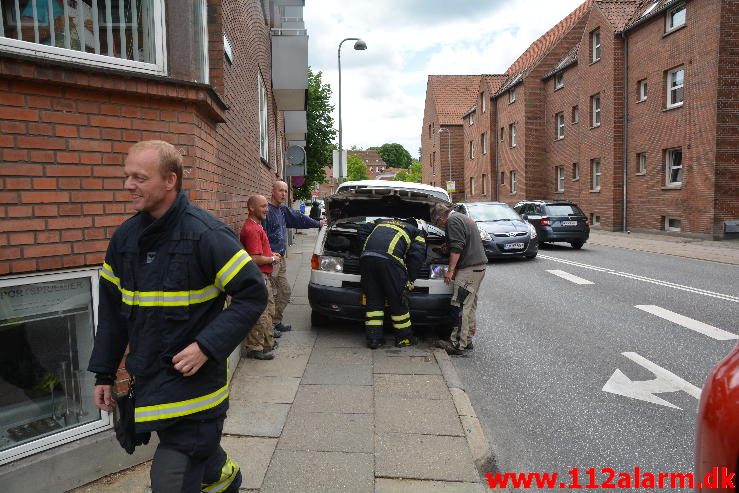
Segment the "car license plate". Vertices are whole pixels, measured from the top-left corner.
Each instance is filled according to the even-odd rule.
[[[563,221],[561,222],[562,226],[577,226],[578,222],[576,221]]]
[[[507,243],[509,244],[504,244],[504,250],[519,249],[523,249],[525,245],[523,244],[525,243]]]

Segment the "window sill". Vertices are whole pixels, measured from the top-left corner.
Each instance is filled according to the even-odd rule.
[[[517,194],[517,192],[513,191],[514,192],[510,192],[509,195],[509,196],[513,196]]]
[[[564,140],[564,136],[556,138],[555,138],[554,142],[558,142],[559,141]]]
[[[646,176],[646,172],[638,172],[634,174],[636,175],[634,176]]]
[[[684,103],[681,102],[681,103],[671,106],[667,107],[662,110],[664,112],[666,112],[682,108]]]
[[[599,193],[600,191],[600,189],[590,189],[589,192],[592,193]]]
[[[580,178],[578,177],[576,178],[572,178],[572,181],[575,182],[580,180]]]
[[[560,85],[562,86],[556,87],[554,88],[554,92],[556,92],[564,88],[564,85]]]
[[[553,193],[558,194],[564,194],[564,190],[559,190],[561,191],[556,191]]]
[[[271,165],[268,161],[261,157],[260,158],[261,163],[267,167],[267,168],[271,170],[273,169]]]
[[[640,99],[636,100],[636,104],[642,103],[648,100],[646,99],[648,98],[643,98],[645,99]]]
[[[665,32],[662,36],[662,38],[664,38],[682,29],[687,27],[687,24],[685,23],[681,25],[674,28],[670,30]]]
[[[596,129],[601,127],[601,126],[599,123],[598,125],[590,126],[589,129],[591,130]]]
[[[680,185],[668,185],[661,187],[661,190],[665,191],[672,190],[681,190],[682,188],[682,184],[678,184]]]
[[[594,60],[589,63],[589,66],[591,66],[599,62],[600,62],[601,58],[597,58],[599,59]]]

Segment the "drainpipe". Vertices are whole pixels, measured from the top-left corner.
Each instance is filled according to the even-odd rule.
[[[495,108],[494,111],[494,128],[492,128],[491,137],[493,137],[490,142],[495,142],[496,151],[495,154],[495,200],[500,202],[499,189],[500,180],[499,175],[499,149],[500,143],[498,135],[498,117],[497,102],[495,97],[491,95],[491,106]]]
[[[627,191],[628,169],[628,95],[629,91],[628,74],[628,39],[625,31],[621,31],[621,35],[624,41],[624,127],[624,141],[623,164],[623,232],[628,232],[627,221]]]

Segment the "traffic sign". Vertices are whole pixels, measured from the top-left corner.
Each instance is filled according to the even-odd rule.
[[[446,184],[447,192],[449,192],[451,193],[456,191],[455,185],[455,181],[451,180],[452,181],[447,181]]]

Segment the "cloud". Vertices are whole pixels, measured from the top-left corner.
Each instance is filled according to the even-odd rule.
[[[309,0],[304,10],[304,18],[309,37],[309,62],[314,71],[323,71],[323,82],[330,84],[333,90],[334,117],[338,128],[338,84],[337,51],[340,40],[349,37],[359,37],[367,42],[367,51],[354,51],[350,41],[345,42],[341,50],[343,143],[346,148],[354,145],[365,147],[391,142],[402,143],[414,157],[418,154],[423,116],[427,78],[429,74],[465,74],[502,73],[535,40],[578,6],[583,0],[468,0],[464,2],[453,2],[442,0],[319,0]]]

